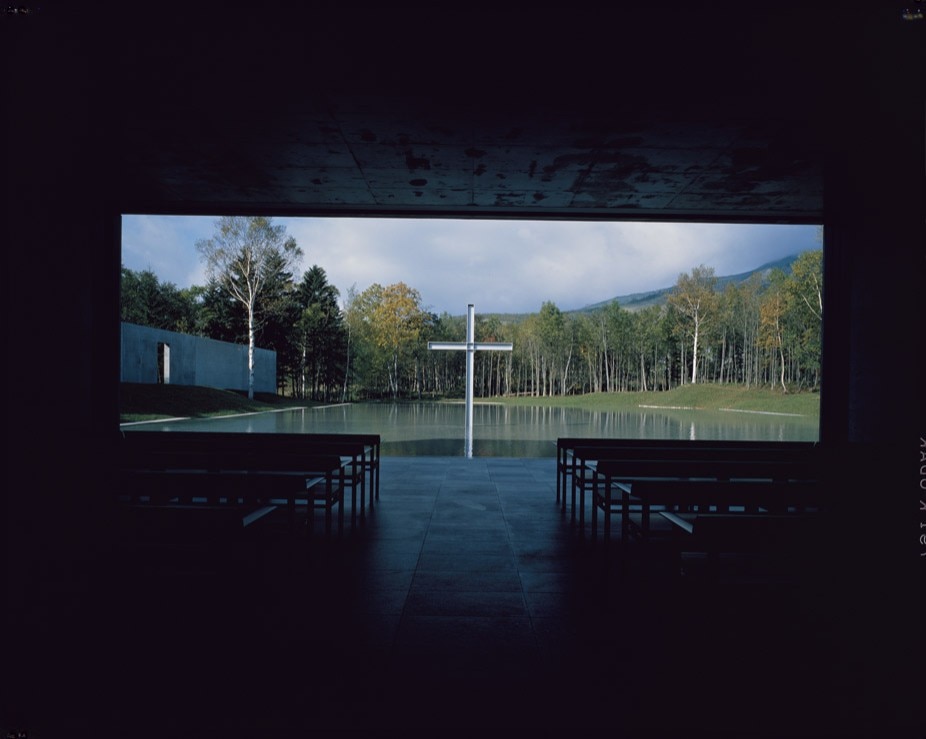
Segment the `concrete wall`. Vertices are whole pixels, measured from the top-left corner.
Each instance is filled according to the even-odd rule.
[[[122,571],[134,579],[135,563],[115,561],[112,476],[119,423],[119,213],[196,212],[197,173],[177,173],[178,199],[158,199],[158,184],[135,182],[131,152],[120,147],[124,105],[157,106],[166,85],[192,85],[203,76],[133,79],[120,73],[119,56],[132,50],[132,37],[112,32],[110,4],[42,3],[44,13],[3,19],[1,55],[12,70],[3,78],[6,119],[2,229],[8,478],[24,482],[6,486],[4,544],[9,644],[4,644],[4,709],[0,724],[85,734],[113,729],[129,734],[162,691],[134,665],[133,656],[158,658],[142,629],[135,635],[112,618],[126,609],[126,593],[108,584]],[[902,3],[846,3],[826,9],[828,34],[819,38],[831,71],[820,91],[828,161],[825,174],[826,288],[821,442],[844,481],[833,489],[833,512],[807,565],[827,587],[799,587],[819,628],[819,655],[833,655],[834,669],[821,670],[816,691],[802,692],[811,679],[797,680],[793,699],[812,710],[805,732],[849,736],[922,737],[922,548],[920,436],[926,436],[926,372],[919,354],[926,323],[926,197],[924,191],[923,23],[901,21]],[[221,123],[199,88],[191,86],[189,109],[165,113],[165,147],[189,127]],[[780,82],[747,91],[769,99],[770,125],[779,126],[811,109],[775,106],[775,89],[787,89],[787,72],[802,73],[789,58],[783,38]],[[742,689],[727,697],[733,719],[771,707],[749,684],[768,678],[745,668]],[[750,78],[729,58],[698,108],[666,110],[666,122],[707,111],[723,80]],[[617,81],[603,85],[593,108],[626,119],[634,114]],[[266,209],[280,215],[308,215],[306,204],[283,199],[286,189],[267,188],[281,197]],[[242,212],[235,199],[250,186],[246,166],[228,185],[229,213]],[[743,33],[759,32],[766,9],[729,17]],[[217,706],[216,720],[232,721],[231,705],[207,689],[202,703]],[[324,85],[323,69],[310,65],[299,81],[304,86]],[[103,682],[86,680],[86,663],[102,656]],[[555,66],[557,46],[539,45],[535,60]],[[513,85],[529,67],[484,83]],[[131,583],[128,603],[145,603],[140,587]],[[757,671],[770,646],[758,635]],[[602,216],[641,218],[618,207]],[[799,670],[804,655],[784,645]],[[671,100],[672,77],[665,88],[650,91]],[[671,54],[653,60],[671,71]],[[158,593],[188,593],[165,583]],[[792,16],[798,24],[812,4]],[[352,538],[350,554],[363,550]],[[370,203],[370,214],[388,206]],[[797,625],[812,621],[798,613]]]
[[[169,384],[202,386],[246,391],[248,387],[247,346],[122,322],[121,327],[121,347],[120,378],[121,382],[159,383],[159,343],[169,346]],[[255,392],[275,393],[276,389],[276,351],[257,348],[255,352]]]

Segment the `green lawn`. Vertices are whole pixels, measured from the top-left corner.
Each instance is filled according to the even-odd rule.
[[[783,394],[781,390],[730,385],[698,384],[681,386],[665,392],[594,393],[576,396],[538,398],[534,397],[504,398],[494,399],[505,404],[578,408],[602,411],[638,408],[643,406],[708,410],[730,409],[795,414],[819,418],[819,394],[807,392]]]
[[[274,395],[257,393],[254,400],[249,400],[245,393],[202,387],[169,385],[122,383],[120,387],[120,422],[132,422],[172,417],[203,417],[262,411],[290,407],[308,407],[319,403]]]

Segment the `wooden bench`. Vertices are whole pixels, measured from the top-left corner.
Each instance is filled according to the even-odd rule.
[[[211,433],[189,432],[159,432],[131,431],[123,433],[124,445],[130,448],[139,447],[146,452],[159,449],[186,449],[193,453],[217,454],[219,449],[231,456],[246,455],[255,469],[265,468],[268,455],[292,454],[297,455],[339,455],[351,464],[351,472],[345,476],[344,484],[351,489],[352,503],[352,524],[358,514],[364,517],[369,489],[369,505],[379,498],[381,440],[379,434],[263,433],[231,432]],[[357,501],[358,491],[360,499],[358,508]]]
[[[585,518],[585,495],[601,484],[598,466],[604,464],[603,471],[607,471],[608,465],[630,463],[637,465],[636,476],[661,478],[670,477],[689,478],[693,475],[684,469],[669,471],[668,465],[679,463],[683,465],[707,463],[706,477],[715,478],[717,469],[709,465],[733,463],[739,461],[750,463],[766,462],[770,465],[812,463],[817,457],[815,445],[806,442],[720,441],[696,441],[640,439],[602,439],[573,437],[559,439],[557,443],[557,499],[565,513],[567,485],[571,483],[573,521],[578,507],[579,524],[584,528]],[[624,466],[628,473],[632,471]]]
[[[603,513],[605,539],[611,535],[611,514],[621,514],[621,531],[625,539],[632,534],[647,538],[650,531],[650,513],[655,508],[684,511],[710,511],[728,512],[732,509],[778,511],[821,506],[818,466],[812,454],[796,453],[791,450],[749,450],[741,448],[735,451],[715,449],[694,451],[681,455],[656,459],[599,459],[586,462],[583,469],[590,470],[592,501],[592,531],[597,534],[599,510]],[[580,487],[580,521],[584,508],[584,487]],[[640,514],[639,524],[630,515],[635,505]]]
[[[118,547],[119,557],[132,567],[134,574],[170,576],[232,573],[237,577],[255,567],[260,568],[266,544],[265,527],[272,524],[277,507],[272,505],[244,507],[238,505],[180,504],[136,504],[122,503],[114,511],[113,543]]]
[[[825,508],[819,481],[805,477],[795,478],[762,477],[769,470],[763,466],[750,469],[739,463],[736,470],[745,476],[731,478],[722,476],[708,477],[708,468],[718,466],[713,463],[690,478],[635,477],[609,483],[607,472],[603,476],[605,481],[593,492],[592,521],[593,531],[597,531],[597,512],[604,511],[604,536],[610,536],[610,514],[617,513],[621,515],[622,538],[627,541],[632,535],[647,543],[652,532],[651,520],[653,511],[672,511],[684,513],[699,513],[746,514],[803,512]],[[630,513],[634,511],[639,513],[639,521]],[[687,468],[683,472],[693,471]]]
[[[563,512],[566,508],[566,491],[570,484],[580,472],[582,455],[576,457],[576,450],[581,448],[601,450],[595,454],[602,457],[614,454],[632,453],[636,451],[653,453],[653,450],[679,448],[681,443],[661,439],[657,440],[643,439],[580,437],[559,437],[556,442],[557,476],[556,501],[562,505]],[[576,500],[572,500],[573,508]]]
[[[200,503],[187,504],[176,502],[160,504],[138,504],[125,506],[121,517],[132,524],[134,535],[144,539],[148,531],[169,532],[182,538],[185,534],[194,533],[198,535],[207,532],[220,535],[232,534],[258,525],[265,520],[278,508],[274,505],[262,505],[242,507],[237,505],[215,505]]]
[[[291,524],[295,526],[296,508],[300,503],[305,502],[311,532],[316,508],[325,509],[325,529],[331,531],[333,508],[338,506],[338,527],[343,529],[343,497],[347,468],[342,458],[333,455],[300,458],[297,466],[286,466],[276,459],[274,468],[256,469],[250,464],[247,469],[226,466],[199,468],[203,456],[198,455],[189,467],[176,466],[179,459],[171,457],[170,466],[160,467],[156,461],[152,466],[125,468],[119,471],[120,497],[128,505],[142,512],[136,515],[165,520],[181,516],[190,521],[203,519],[209,510],[217,522],[237,515],[245,526],[253,522],[255,512],[265,516],[282,505],[288,511]],[[162,508],[163,513],[146,511]],[[236,511],[227,515],[218,512]]]
[[[594,481],[593,468],[596,461],[610,459],[620,460],[701,459],[734,459],[744,457],[749,459],[778,458],[789,455],[807,455],[811,453],[814,445],[806,442],[778,442],[705,440],[691,441],[671,439],[643,439],[576,437],[559,437],[557,441],[557,501],[565,512],[567,504],[566,490],[571,489],[572,519],[576,518],[577,497],[589,491]],[[584,520],[583,507],[579,515]]]
[[[337,452],[352,457],[365,474],[362,482],[360,516],[364,515],[365,506],[363,500],[363,491],[365,486],[369,493],[369,503],[372,507],[374,499],[379,501],[380,475],[381,435],[377,434],[351,433],[305,433],[307,434],[274,435],[278,441],[280,436],[299,436],[315,445],[325,445]]]
[[[749,556],[760,561],[767,570],[762,574],[793,575],[803,567],[805,556],[820,533],[820,512],[797,511],[789,513],[680,513],[662,511],[658,514],[671,525],[679,565],[685,552],[695,552],[707,554],[708,577],[717,577],[720,556],[725,554]]]
[[[343,528],[343,494],[350,487],[354,497],[352,512],[356,511],[356,492],[362,489],[367,469],[364,465],[361,446],[356,441],[342,446],[326,442],[297,442],[294,435],[235,434],[206,434],[187,432],[130,432],[123,435],[120,452],[120,490],[132,505],[198,505],[203,506],[232,505],[245,509],[283,503],[294,521],[297,502],[305,501],[310,524],[316,508],[324,508],[327,532],[331,529],[333,507],[338,506],[338,529]],[[338,454],[346,448],[351,454]]]

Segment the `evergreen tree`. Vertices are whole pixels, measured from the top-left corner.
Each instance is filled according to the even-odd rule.
[[[314,264],[304,275],[296,290],[295,300],[298,312],[296,319],[300,394],[317,400],[329,398],[337,387],[346,361],[346,330],[343,317],[338,304],[339,292],[334,286],[329,284],[325,270]]]

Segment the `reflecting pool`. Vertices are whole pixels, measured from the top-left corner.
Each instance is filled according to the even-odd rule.
[[[817,417],[740,411],[709,411],[669,408],[643,408],[615,411],[593,411],[565,408],[508,406],[500,404],[477,403],[474,408],[473,455],[479,457],[554,457],[556,438],[565,436],[695,440],[803,441],[814,442],[820,437]],[[392,456],[464,456],[464,403],[422,403],[376,403],[344,404],[205,419],[184,419],[122,425],[123,429],[274,433],[380,433],[382,440],[382,454]]]

